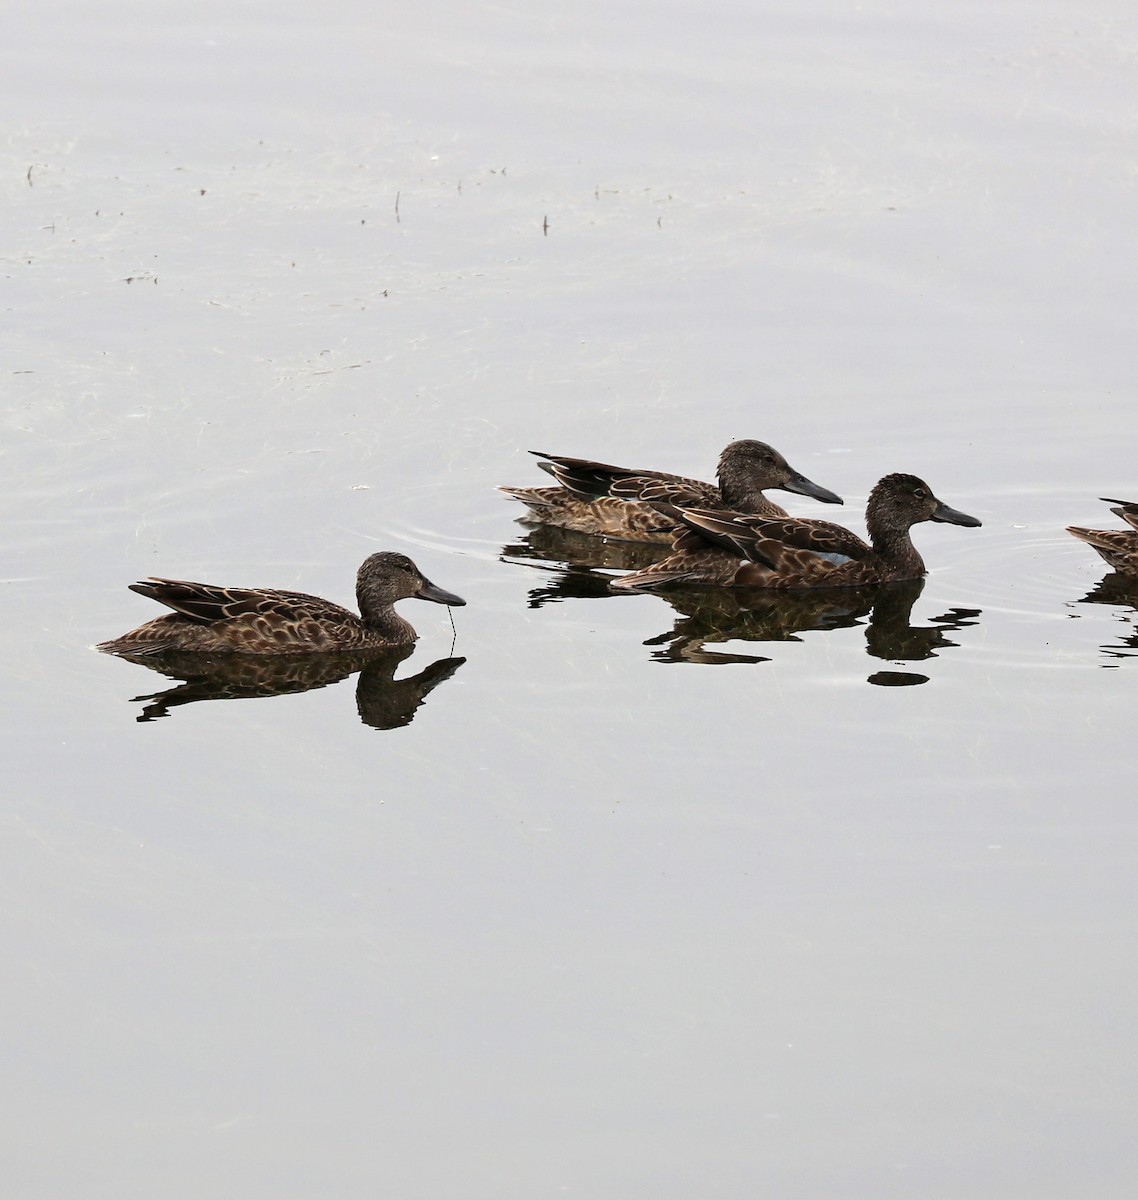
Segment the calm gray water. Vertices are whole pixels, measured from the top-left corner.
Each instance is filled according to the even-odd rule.
[[[1096,591],[1104,566],[1062,526],[1115,522],[1097,496],[1138,497],[1133,444],[1138,17],[1128,3],[773,3],[516,5],[200,4],[11,4],[0,49],[3,262],[4,776],[0,878],[6,1194],[21,1197],[676,1197],[1132,1197],[1138,1172],[1135,919],[1138,597]],[[923,589],[786,611],[742,611],[728,599],[606,595],[603,565],[566,567],[557,541],[530,535],[494,485],[542,482],[529,448],[708,475],[726,441],[768,439],[810,477],[844,495],[853,524],[880,474],[912,470],[985,527],[917,530],[931,573]],[[403,549],[468,608],[404,604],[422,639],[392,673],[290,682],[284,695],[228,697],[91,651],[158,610],[125,586],[148,573],[299,589],[347,601],[358,562],[379,548]]]

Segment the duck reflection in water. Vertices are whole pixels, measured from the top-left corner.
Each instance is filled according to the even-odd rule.
[[[529,530],[519,541],[503,546],[500,556],[502,562],[523,562],[529,565],[549,568],[556,572],[544,585],[530,589],[528,607],[535,608],[568,599],[595,598],[610,598],[612,576],[596,573],[600,570],[637,571],[653,565],[670,553],[670,544],[607,540],[556,526],[540,525]]]
[[[1123,519],[1130,528],[1101,530],[1075,526],[1068,526],[1068,532],[1091,546],[1113,569],[1084,598],[1083,602],[1108,605],[1124,609],[1138,609],[1138,503],[1106,498],[1102,500],[1112,506],[1111,512]],[[1115,646],[1104,645],[1100,648],[1105,657],[1115,659],[1130,658],[1138,648],[1138,634],[1132,631]],[[1119,618],[1129,623],[1133,613],[1123,612]],[[1114,662],[1102,665],[1117,666]]]
[[[417,674],[397,680],[393,677],[399,664],[414,652],[411,644],[362,654],[265,656],[244,654],[204,655],[196,652],[173,652],[117,655],[183,683],[170,689],[132,698],[146,705],[136,720],[146,722],[170,715],[171,708],[204,700],[249,699],[299,693],[330,686],[357,673],[356,700],[360,721],[374,728],[385,730],[408,726],[432,689],[452,677],[467,659],[451,656],[432,663]]]
[[[774,591],[763,588],[681,588],[653,593],[677,612],[674,628],[647,640],[653,661],[710,665],[769,662],[770,656],[709,648],[729,642],[780,642],[801,640],[797,635],[814,630],[825,631],[866,625],[867,654],[891,662],[920,662],[956,645],[946,634],[976,623],[981,610],[954,607],[927,626],[911,625],[912,608],[925,586],[924,578],[857,588]],[[572,599],[611,599],[618,595],[611,587],[612,578],[602,570],[640,571],[670,554],[668,546],[611,542],[552,527],[537,527],[518,542],[503,547],[502,561],[524,562],[556,571],[547,581],[529,592],[529,608]],[[886,687],[924,683],[928,677],[910,672],[879,671],[869,681]]]
[[[732,642],[773,642],[800,641],[798,634],[807,631],[855,627],[873,607],[873,589],[847,589],[843,592],[785,594],[756,589],[680,589],[656,594],[678,613],[673,628],[643,643],[656,648],[650,657],[659,662],[714,664],[771,662],[770,657],[712,650],[707,646]]]
[[[876,588],[873,608],[866,631],[867,652],[870,656],[896,663],[924,661],[937,656],[941,650],[958,646],[946,633],[977,625],[982,609],[952,607],[942,615],[929,618],[931,624],[927,626],[911,625],[911,609],[925,587],[924,578],[881,585]],[[882,686],[910,686],[928,681],[928,676],[910,672],[880,671],[869,677],[868,682]]]
[[[708,650],[708,644],[736,641],[797,641],[801,632],[843,629],[865,625],[867,654],[891,662],[914,662],[936,657],[941,650],[958,645],[945,634],[975,623],[981,610],[953,608],[927,626],[912,625],[912,608],[926,585],[923,578],[868,587],[779,594],[765,589],[703,590],[659,593],[680,615],[671,631],[644,644],[663,647],[651,655],[657,661],[713,664],[770,661],[766,658]],[[893,686],[927,682],[927,676],[903,672],[879,672],[870,678],[871,683]]]
[[[1119,572],[1110,572],[1079,602],[1106,605],[1118,609],[1117,618],[1128,630],[1115,645],[1103,645],[1099,648],[1104,657],[1113,660],[1125,659],[1138,655],[1138,630],[1133,621],[1138,610],[1138,578]],[[1114,667],[1120,665],[1115,661],[1100,665]]]

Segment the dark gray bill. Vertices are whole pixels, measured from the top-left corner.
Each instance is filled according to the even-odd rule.
[[[424,578],[422,586],[416,595],[416,598],[439,603],[450,606],[465,606],[466,600],[437,586]]]
[[[792,472],[789,479],[781,485],[782,489],[798,494],[804,495],[826,503],[842,505],[844,501],[841,497],[829,490],[816,484],[797,472]]]
[[[980,527],[983,523],[976,518],[947,506],[939,500],[936,509],[930,519],[935,522],[942,523],[949,523],[966,527]]]

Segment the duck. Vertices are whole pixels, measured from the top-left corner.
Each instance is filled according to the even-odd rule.
[[[1116,572],[1138,579],[1138,503],[1105,498],[1101,498],[1103,502],[1115,506],[1110,510],[1132,527],[1127,530],[1098,530],[1073,526],[1067,527],[1067,531],[1080,540],[1089,544]]]
[[[678,521],[671,510],[693,507],[775,517],[787,517],[786,511],[764,494],[766,489],[785,490],[831,504],[843,504],[841,497],[795,471],[778,451],[764,442],[747,439],[731,442],[719,456],[716,484],[654,470],[624,468],[590,460],[529,451],[541,460],[538,465],[557,480],[559,487],[499,487],[500,491],[527,506],[526,521],[619,540],[668,544],[677,533]]]
[[[677,585],[789,589],[855,587],[921,578],[927,570],[911,539],[911,527],[926,520],[979,528],[982,522],[941,502],[923,480],[912,474],[894,473],[881,478],[869,495],[866,513],[870,542],[831,522],[760,516],[694,508],[676,512],[684,528],[673,543],[673,552],[659,563],[613,581],[609,586],[618,591],[636,592]]]
[[[358,569],[356,587],[359,615],[329,600],[303,593],[270,589],[222,587],[204,583],[155,577],[129,585],[130,589],[174,610],[96,648],[104,652],[126,656],[180,652],[212,654],[311,654],[369,650],[411,645],[418,637],[412,625],[393,609],[394,602],[411,597],[451,606],[464,606],[466,600],[431,583],[410,558],[400,553],[383,551],[370,555]]]

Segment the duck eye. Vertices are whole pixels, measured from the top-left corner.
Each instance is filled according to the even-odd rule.
[[[915,488],[913,494],[915,498],[922,499],[926,498],[927,494],[924,489],[920,488]]]

